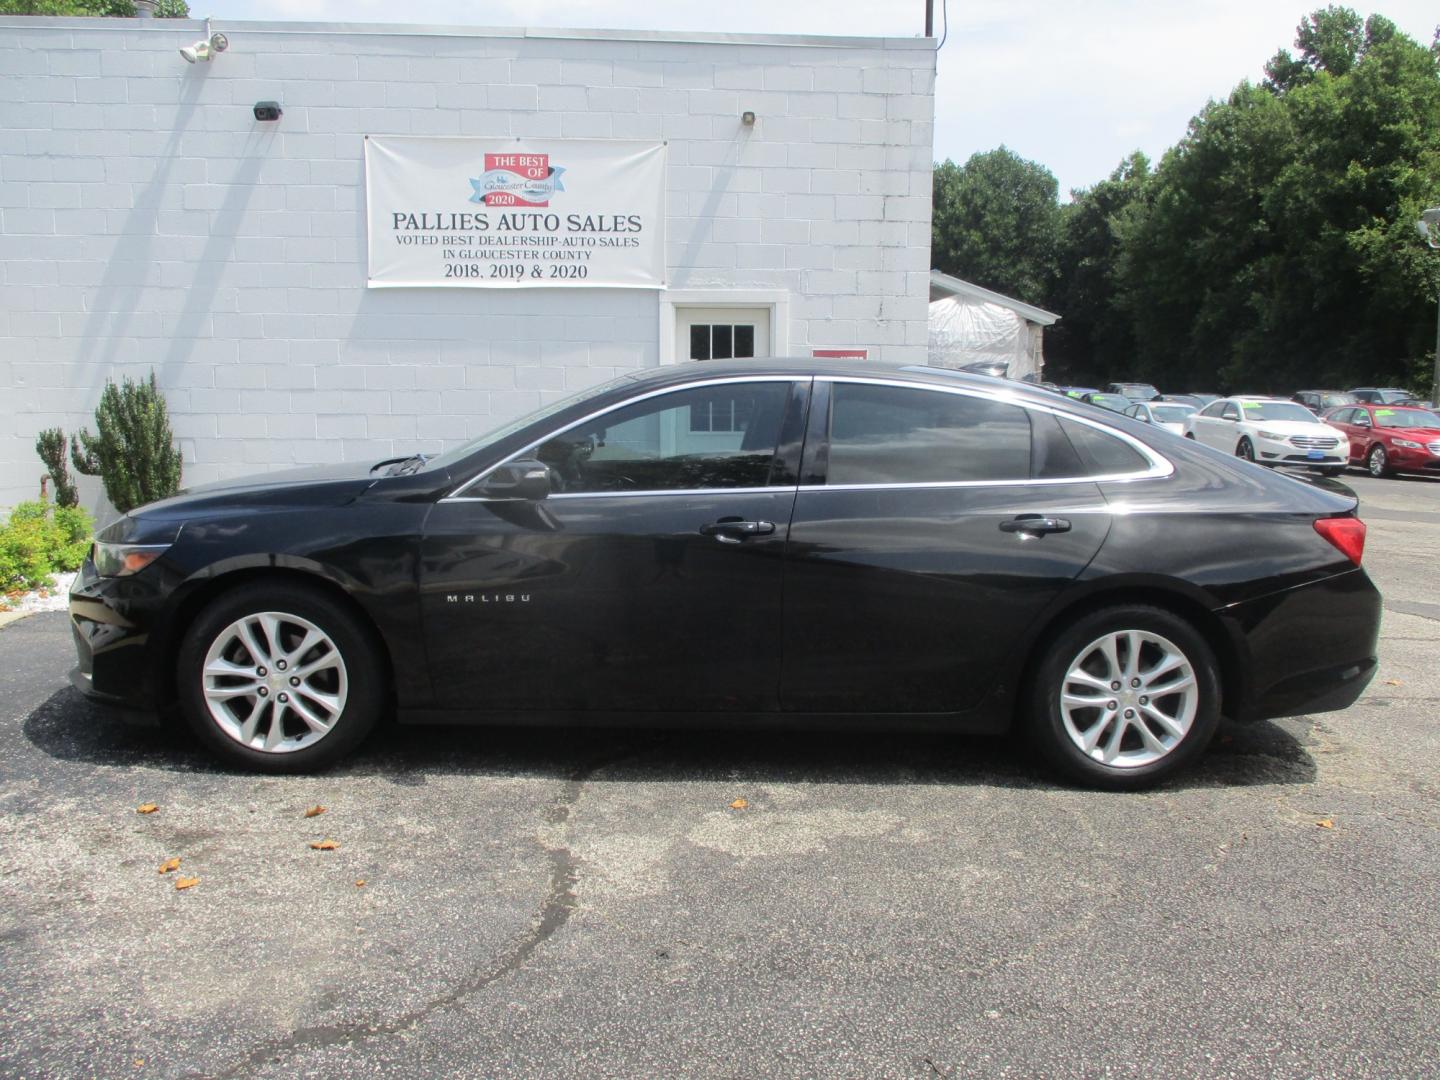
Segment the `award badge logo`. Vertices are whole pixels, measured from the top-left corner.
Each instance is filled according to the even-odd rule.
[[[553,194],[566,191],[560,179],[565,168],[551,166],[549,154],[504,153],[484,155],[484,174],[470,180],[473,190],[469,201],[490,206],[518,206],[547,207]]]

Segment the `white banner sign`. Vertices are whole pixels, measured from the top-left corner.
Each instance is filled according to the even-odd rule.
[[[665,148],[663,144],[591,140],[519,140],[510,138],[366,136],[365,149],[368,220],[368,283],[370,287],[501,287],[585,286],[665,288],[664,234]]]

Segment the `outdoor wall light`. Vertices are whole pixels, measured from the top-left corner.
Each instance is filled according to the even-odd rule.
[[[179,49],[180,55],[188,62],[192,64],[201,61],[207,62],[213,59],[214,55],[224,51],[228,48],[228,38],[222,33],[217,32],[212,34],[207,38],[185,47]]]
[[[271,101],[259,101],[253,107],[253,113],[256,120],[264,122],[277,121],[283,116],[283,110],[279,102]]]
[[[756,119],[756,115],[754,111],[747,110],[741,113],[741,121],[744,126],[754,126]]]

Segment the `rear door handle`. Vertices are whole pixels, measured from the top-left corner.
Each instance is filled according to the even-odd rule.
[[[699,530],[702,535],[711,536],[723,543],[737,544],[743,541],[746,537],[773,534],[775,530],[775,524],[769,521],[759,520],[721,519],[713,523],[702,525]]]
[[[1071,522],[1067,519],[1036,514],[1023,514],[999,524],[999,529],[1005,532],[1035,535],[1066,532],[1071,529]]]

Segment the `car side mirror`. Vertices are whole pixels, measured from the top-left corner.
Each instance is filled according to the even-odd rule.
[[[1361,417],[1355,421],[1356,426],[1365,427],[1371,427],[1372,423],[1368,415]]]
[[[550,467],[535,459],[518,459],[499,466],[484,479],[479,486],[481,494],[487,498],[537,501],[547,498],[552,489]]]

